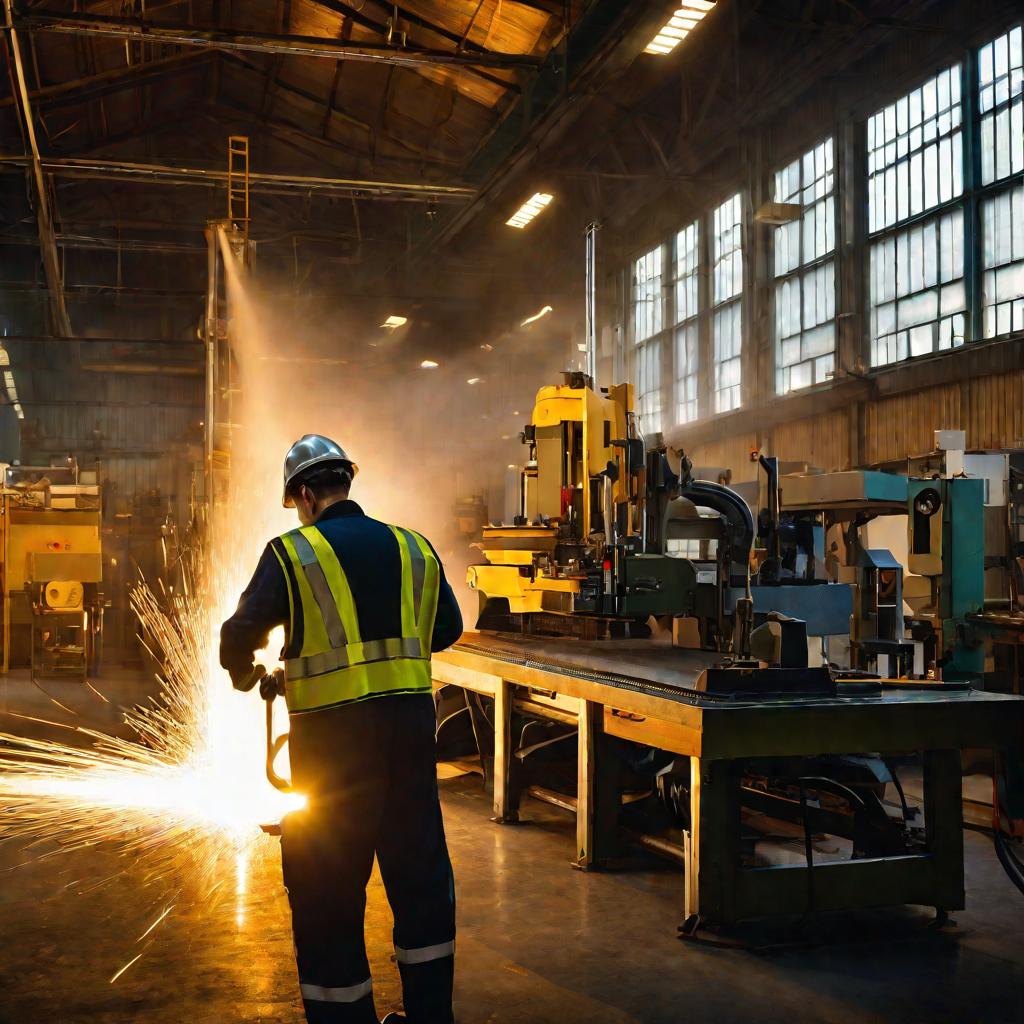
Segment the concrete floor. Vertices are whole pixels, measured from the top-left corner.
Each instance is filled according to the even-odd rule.
[[[1024,899],[1009,885],[984,836],[966,832],[968,906],[952,936],[925,931],[926,911],[908,910],[831,917],[815,924],[816,945],[762,953],[700,947],[678,941],[682,879],[678,869],[641,856],[630,871],[600,874],[570,870],[574,823],[560,811],[528,800],[528,822],[518,826],[493,826],[478,777],[466,776],[441,783],[459,899],[458,1020],[464,1024],[717,1022],[1024,1021]],[[265,839],[242,874],[229,854],[216,869],[223,883],[209,897],[210,880],[196,873],[196,850],[179,851],[154,878],[151,862],[121,857],[104,846],[44,858],[12,841],[0,848],[0,1024],[154,1022],[297,1024],[302,1020],[275,840]],[[399,1006],[400,992],[390,946],[390,915],[376,877],[369,893],[367,935],[380,1014]],[[139,699],[139,679],[125,674],[102,682],[109,707],[63,683],[48,687],[70,706],[113,727],[117,702]],[[41,712],[40,696],[24,679],[0,681],[0,711]],[[170,903],[175,907],[150,934],[139,938]],[[112,984],[113,974],[140,953],[141,957]],[[762,929],[751,937],[779,937]]]

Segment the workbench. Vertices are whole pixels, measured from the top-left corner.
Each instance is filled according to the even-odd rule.
[[[722,658],[710,652],[681,650],[649,641],[591,642],[512,635],[465,634],[458,645],[433,657],[434,683],[452,685],[494,698],[494,820],[505,823],[518,817],[510,802],[511,713],[514,707],[577,726],[576,866],[598,867],[609,858],[607,817],[618,813],[609,801],[601,751],[604,737],[617,737],[690,758],[690,828],[683,833],[684,921],[724,926],[747,919],[824,910],[907,904],[926,905],[941,913],[964,908],[961,751],[967,748],[1010,749],[1024,739],[1024,697],[926,685],[884,688],[880,694],[779,700],[711,699],[695,690],[702,671]],[[752,868],[741,865],[741,769],[750,758],[869,753],[884,755],[922,753],[926,853]]]

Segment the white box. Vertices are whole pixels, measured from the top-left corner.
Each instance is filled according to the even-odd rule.
[[[962,451],[966,449],[966,432],[962,430],[934,430],[934,448],[938,451]]]

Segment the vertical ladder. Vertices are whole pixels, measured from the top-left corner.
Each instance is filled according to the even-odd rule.
[[[231,135],[229,139],[228,188],[227,193],[228,202],[227,218],[242,231],[246,245],[248,241],[249,223],[249,141],[247,136]]]

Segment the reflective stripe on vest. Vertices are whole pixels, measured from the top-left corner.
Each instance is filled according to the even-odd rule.
[[[438,561],[425,541],[413,532],[391,526],[401,557],[401,636],[363,641],[353,598],[344,570],[333,549],[315,525],[284,533],[280,540],[292,566],[296,595],[289,588],[293,637],[297,607],[301,608],[303,626],[302,647],[298,656],[285,662],[286,700],[291,713],[311,711],[388,694],[412,692],[431,689],[430,649],[441,574]]]

